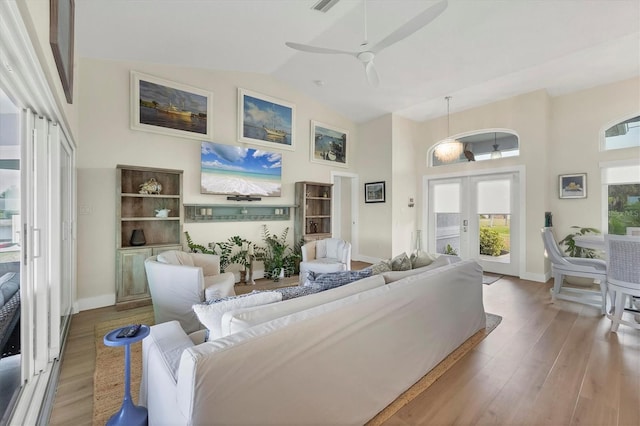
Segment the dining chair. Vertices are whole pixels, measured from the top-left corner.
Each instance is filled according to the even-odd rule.
[[[626,234],[632,236],[640,236],[640,227],[627,227],[626,230]]]
[[[607,285],[612,304],[611,314],[606,315],[612,320],[611,331],[616,333],[620,323],[640,330],[638,321],[640,317],[636,298],[640,298],[640,236],[605,235],[607,271]],[[635,322],[623,318],[623,312],[636,313]]]
[[[551,262],[554,285],[551,290],[552,300],[561,299],[581,303],[600,308],[602,314],[606,314],[606,299],[607,291],[606,282],[607,274],[605,261],[600,259],[581,258],[564,256],[556,241],[551,227],[544,227],[541,231],[543,241],[545,249],[545,255]],[[569,276],[590,278],[599,282],[600,291],[598,292],[593,290],[573,287],[565,287],[564,282],[565,276]]]

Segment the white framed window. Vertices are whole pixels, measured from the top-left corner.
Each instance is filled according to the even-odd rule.
[[[640,114],[635,114],[615,123],[606,125],[604,130],[601,134],[601,151],[611,150],[635,147],[640,147]]]
[[[628,233],[628,228],[640,227],[640,162],[634,160],[622,161],[601,163],[602,203],[603,220],[602,229],[606,229],[607,233],[623,235]]]

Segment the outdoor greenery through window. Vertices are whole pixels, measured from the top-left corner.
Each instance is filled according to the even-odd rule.
[[[627,227],[640,227],[640,184],[619,184],[615,185],[608,185],[608,233],[622,235],[627,234]]]

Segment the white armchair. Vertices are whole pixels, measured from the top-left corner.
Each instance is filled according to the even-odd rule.
[[[322,273],[332,272],[347,271],[351,269],[351,244],[344,240],[333,238],[326,239],[308,242],[301,247],[302,256],[302,260],[300,264],[300,271],[299,280],[302,285],[305,281],[310,271]]]
[[[153,304],[154,314],[156,324],[173,320],[178,320],[187,334],[198,330],[202,327],[191,306],[212,298],[231,296],[235,295],[234,287],[235,277],[232,272],[220,273],[220,256],[197,253],[190,253],[172,250],[161,253],[145,260],[145,269]]]

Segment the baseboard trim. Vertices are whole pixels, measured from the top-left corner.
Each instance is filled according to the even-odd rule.
[[[549,273],[543,274],[539,274],[526,272],[520,276],[521,279],[526,280],[538,282],[545,283],[551,278],[551,274]]]
[[[116,300],[115,293],[86,298],[78,299],[76,303],[79,312],[81,311],[116,305],[115,304]]]

